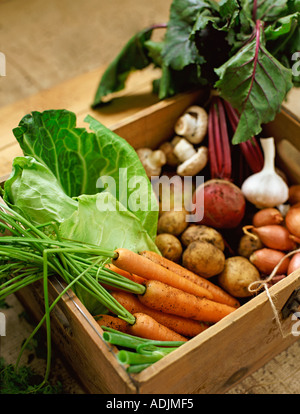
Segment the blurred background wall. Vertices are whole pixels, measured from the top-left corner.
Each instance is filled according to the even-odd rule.
[[[0,78],[0,106],[6,105],[42,90],[53,86],[63,81],[106,64],[112,60],[121,49],[125,42],[138,31],[155,23],[167,22],[171,0],[31,0],[0,0],[0,51],[6,55],[6,77]]]

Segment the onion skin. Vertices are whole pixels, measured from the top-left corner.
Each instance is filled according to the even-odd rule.
[[[269,288],[285,278],[287,276],[285,275],[274,275],[276,276],[272,277],[272,280],[267,283],[267,284]]]
[[[258,236],[263,244],[267,247],[277,250],[287,251],[294,250],[297,246],[294,240],[290,239],[290,233],[287,228],[277,224],[272,224],[274,225],[270,225],[262,226],[257,228],[253,227],[252,232]]]
[[[213,228],[224,229],[234,228],[238,226],[242,220],[245,214],[246,202],[244,197],[239,187],[229,181],[221,179],[212,179],[207,181],[196,189],[193,195],[193,204],[197,198],[197,194],[202,191],[204,196],[204,207],[203,218],[198,223],[213,227]]]
[[[260,272],[267,275],[271,274],[274,268],[285,255],[285,253],[274,249],[266,248],[261,249],[257,250],[251,255],[249,259],[251,263],[255,265]],[[286,257],[281,264],[277,270],[275,274],[286,274],[290,262],[290,258]]]
[[[285,220],[285,224],[290,233],[295,236],[300,237],[300,207],[293,207],[291,208],[290,208],[286,215]]]
[[[291,273],[300,268],[300,252],[298,253],[296,253],[291,257],[289,265],[287,271],[287,275],[291,274]]]
[[[278,209],[274,208],[265,208],[261,210],[260,210],[254,214],[252,221],[253,226],[255,227],[259,227],[267,225],[278,224],[282,223],[284,219],[281,213]]]

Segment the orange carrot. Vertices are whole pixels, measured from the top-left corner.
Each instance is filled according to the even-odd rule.
[[[192,294],[188,293],[155,280],[146,281],[146,292],[142,295],[138,295],[139,300],[145,305],[162,312],[173,314],[187,318],[190,318],[195,320],[213,323],[217,322],[234,311],[236,310],[236,308],[207,299],[198,297]]]
[[[135,323],[128,326],[128,333],[132,335],[152,340],[165,341],[187,341],[187,339],[163,325],[158,322],[150,316],[143,313],[136,313],[132,315],[135,317]]]
[[[186,279],[156,263],[134,252],[124,248],[120,248],[114,251],[117,253],[117,257],[113,260],[113,264],[122,269],[142,277],[148,280],[157,280],[186,292],[196,295],[200,297],[205,297],[209,299],[213,298],[213,294],[206,289]]]
[[[212,293],[213,297],[212,299],[217,302],[226,304],[233,307],[238,308],[240,305],[237,299],[230,295],[221,288],[210,281],[198,275],[178,264],[173,262],[172,261],[161,256],[155,252],[149,251],[143,251],[139,254],[156,263],[189,280],[208,290]]]
[[[117,267],[114,265],[110,263],[111,264],[106,264],[105,267],[117,273],[122,276],[126,277],[126,278],[140,284],[146,283],[144,282],[147,280],[137,275],[135,275]]]
[[[125,321],[117,317],[106,314],[99,314],[101,315],[97,315],[97,322],[100,326],[104,326],[112,328],[125,333],[127,332],[128,323]]]
[[[193,337],[200,333],[209,327],[208,324],[190,319],[184,318],[180,316],[164,313],[148,307],[143,304],[139,300],[136,295],[128,292],[116,292],[111,295],[127,310],[132,314],[134,313],[141,312],[146,314],[150,316],[160,323],[180,334],[187,337]]]

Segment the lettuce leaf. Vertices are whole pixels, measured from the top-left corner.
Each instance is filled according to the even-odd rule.
[[[13,162],[13,171],[4,186],[4,199],[12,208],[20,213],[34,224],[38,225],[53,222],[57,223],[63,237],[74,240],[100,246],[108,250],[113,250],[119,247],[125,247],[136,252],[143,250],[152,250],[157,251],[156,245],[143,226],[140,220],[132,213],[123,207],[112,194],[106,191],[92,195],[81,195],[75,198],[71,198],[65,194],[53,173],[44,165],[33,158],[34,157],[16,157]]]
[[[108,192],[104,192],[93,195],[82,195],[76,198],[78,205],[78,209],[68,218],[60,224],[60,235],[64,238],[87,243],[99,246],[109,250],[114,250],[119,247],[124,247],[133,251],[138,252],[144,250],[150,250],[158,252],[156,245],[145,230],[140,221],[136,216],[129,211],[124,209],[116,199]]]
[[[76,117],[74,113],[63,109],[40,112],[35,111],[23,117],[18,126],[13,132],[25,156],[34,157],[38,162],[47,166],[56,178],[60,186],[68,197],[76,197],[83,194],[94,194],[104,191],[107,183],[107,191],[111,192],[125,208],[130,210],[141,222],[145,229],[154,240],[156,235],[158,215],[158,205],[150,182],[136,152],[128,142],[103,125],[91,116],[87,116],[86,120],[93,132],[89,132],[84,128],[76,128]],[[135,204],[131,209],[129,201],[139,192],[140,205]],[[142,184],[138,189],[137,176]],[[116,185],[108,185],[112,182]]]
[[[127,210],[116,200],[112,194],[106,191],[93,195],[82,195],[77,198],[72,198],[66,195],[55,176],[48,167],[33,158],[34,157],[16,157],[13,162],[13,171],[4,186],[3,197],[7,204],[13,209],[21,214],[35,225],[42,225],[56,222],[61,237],[100,246],[107,250],[114,250],[119,247],[124,247],[136,252],[143,250],[152,250],[160,254],[154,242],[147,232],[138,218],[132,213]],[[82,302],[92,314],[106,313],[107,309],[80,286],[76,286],[74,290]],[[47,227],[42,230],[55,235],[52,227]]]
[[[12,172],[10,176],[6,181],[4,187],[4,201],[13,208],[34,224],[39,225],[54,221],[60,223],[75,212],[79,203],[66,195],[60,186],[58,181],[52,172],[43,164],[37,161],[32,157],[16,157],[13,161]]]
[[[93,195],[82,195],[77,198],[78,208],[71,216],[63,221],[59,227],[59,232],[61,237],[94,245],[100,246],[107,250],[114,250],[121,246],[137,253],[143,250],[149,250],[154,251],[160,254],[155,244],[143,227],[140,221],[135,215],[121,207],[119,202],[107,191]],[[76,286],[76,293],[80,299],[85,305],[90,312],[94,315],[101,313],[107,313],[107,309],[84,290]]]

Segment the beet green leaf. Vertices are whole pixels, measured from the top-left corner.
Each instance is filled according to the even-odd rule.
[[[154,62],[148,55],[147,49],[145,46],[145,42],[151,39],[152,29],[147,29],[139,32],[130,39],[116,57],[107,68],[102,77],[97,89],[92,107],[97,107],[103,103],[103,97],[115,92],[117,92],[123,89],[126,81],[130,73],[135,70],[139,70],[143,69]]]
[[[292,86],[292,71],[285,67],[269,53],[264,44],[261,22],[258,20],[255,37],[242,48],[222,66],[215,71],[220,78],[215,85],[219,90],[222,97],[231,103],[240,113],[240,121],[232,141],[235,144],[245,141],[258,134],[261,130],[261,124],[272,121],[279,110],[286,95]]]

